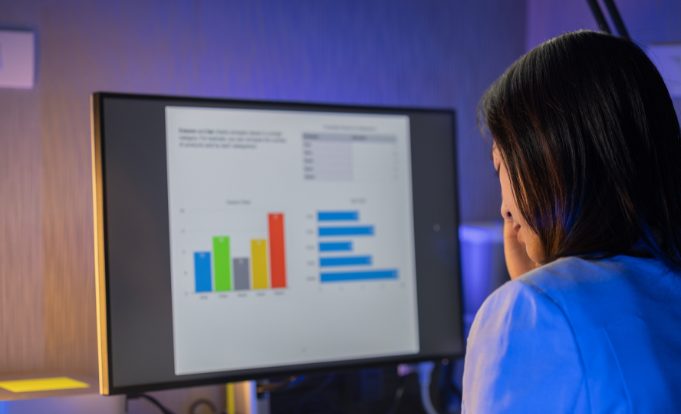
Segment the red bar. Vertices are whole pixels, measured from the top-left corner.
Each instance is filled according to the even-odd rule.
[[[268,215],[269,229],[270,270],[271,282],[271,288],[286,288],[285,242],[284,233],[284,215],[281,213],[272,213]]]

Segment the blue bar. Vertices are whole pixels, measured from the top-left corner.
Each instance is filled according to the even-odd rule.
[[[359,219],[359,215],[357,211],[320,211],[317,215],[318,221],[356,221]]]
[[[211,260],[211,252],[194,252],[195,288],[197,293],[206,292],[212,292]]]
[[[319,252],[327,252],[348,251],[352,251],[352,242],[319,242]]]
[[[336,282],[357,281],[382,280],[389,279],[398,279],[398,269],[389,269],[387,270],[356,271],[348,272],[327,272],[321,273],[321,282],[324,283]]]
[[[372,256],[347,256],[345,257],[325,257],[319,259],[320,267],[345,266],[366,265],[372,265]]]
[[[327,236],[367,236],[374,235],[374,226],[357,226],[355,227],[319,227],[318,232],[319,237]]]

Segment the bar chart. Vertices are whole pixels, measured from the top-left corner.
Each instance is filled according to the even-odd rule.
[[[396,268],[376,268],[373,255],[359,252],[356,248],[356,239],[376,238],[377,234],[376,227],[371,224],[362,224],[359,211],[349,210],[337,211],[318,211],[316,217],[318,225],[317,229],[320,273],[320,283],[376,281],[381,280],[397,280],[400,274]]]
[[[232,238],[228,235],[217,235],[212,237],[212,251],[197,251],[193,252],[194,272],[194,285],[196,293],[240,291],[274,289],[287,288],[286,255],[284,220],[284,213],[268,213],[268,233],[267,238],[255,238],[250,240],[250,257],[234,257],[231,250]]]

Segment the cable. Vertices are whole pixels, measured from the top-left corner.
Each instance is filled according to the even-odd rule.
[[[157,407],[164,414],[176,414],[162,404],[156,398],[146,394],[137,394],[135,395],[130,395],[126,396],[126,413],[127,411],[127,405],[128,401],[136,399],[144,399],[148,401],[153,405]]]
[[[307,391],[305,395],[298,400],[296,412],[302,412],[305,405],[309,403],[312,398],[316,396],[327,388],[335,380],[337,375],[335,373],[325,374],[322,381],[310,390]]]
[[[442,368],[442,372],[438,381],[439,390],[440,392],[439,409],[445,412],[450,412],[454,409],[460,409],[462,401],[462,394],[461,385],[457,379],[461,378],[463,359],[457,359],[453,360],[447,359],[441,360]]]
[[[209,400],[204,398],[201,398],[193,402],[189,408],[189,413],[192,414],[196,414],[196,410],[200,407],[202,406],[206,406],[210,409],[213,414],[217,414],[218,410],[216,406],[213,402]]]
[[[610,16],[611,20],[618,32],[620,36],[630,41],[630,37],[619,12],[613,0],[603,0]]]
[[[434,366],[434,362],[424,362],[419,365],[418,373],[419,375],[419,381],[422,404],[424,409],[427,414],[439,414],[433,405],[430,392],[431,376]]]
[[[407,380],[409,376],[414,375],[413,372],[409,374],[405,375],[399,377],[392,401],[390,405],[386,412],[389,414],[393,414],[397,412],[401,404],[405,391],[407,384]]]
[[[444,372],[444,377],[445,387],[452,395],[456,397],[460,400],[462,397],[462,392],[461,385],[456,380],[455,382],[456,368],[458,365],[463,363],[463,359],[458,359],[454,360],[443,360],[442,362],[445,367]]]
[[[587,0],[593,15],[601,31],[606,32],[604,33],[612,34],[612,32],[599,5],[598,6],[597,0]]]
[[[300,383],[305,377],[299,376],[290,376],[283,380],[274,383],[258,381],[256,384],[257,388],[257,393],[262,394],[280,391],[288,390],[294,387]]]

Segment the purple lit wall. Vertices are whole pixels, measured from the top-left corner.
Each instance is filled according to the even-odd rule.
[[[674,42],[681,43],[681,2],[677,0],[657,0],[651,1],[629,0],[615,0],[628,31],[632,39],[645,50],[647,46],[653,44]],[[527,0],[527,35],[526,44],[528,50],[542,42],[552,37],[568,31],[580,29],[588,29],[597,30],[598,28],[592,16],[586,0],[573,1],[549,0]],[[677,113],[681,118],[681,99],[677,97],[674,101]]]

